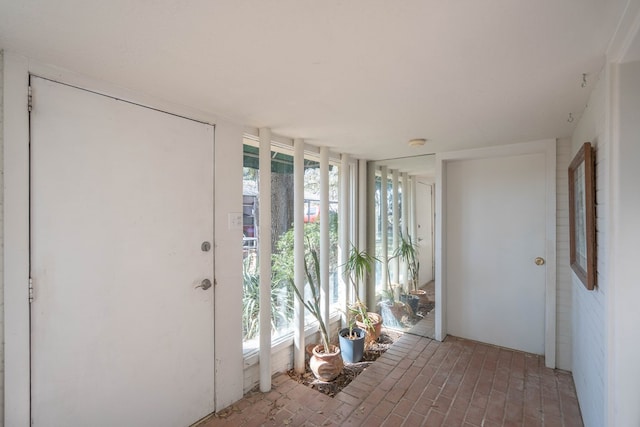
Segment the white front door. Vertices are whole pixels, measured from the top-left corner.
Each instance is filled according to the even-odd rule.
[[[546,258],[546,169],[544,152],[484,158],[453,160],[446,163],[446,226],[443,233],[446,243],[446,321],[448,334],[538,354],[545,354],[545,304],[546,266],[535,265],[536,257]]]
[[[197,288],[205,278],[213,282],[213,250],[203,251],[203,241],[213,245],[213,126],[208,125],[32,76],[34,106],[31,115],[31,271],[34,298],[31,307],[31,360],[32,426],[185,426],[214,411],[213,289]]]

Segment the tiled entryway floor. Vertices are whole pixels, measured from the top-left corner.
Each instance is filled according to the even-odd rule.
[[[407,334],[399,339],[388,351],[333,399],[293,381],[285,373],[274,376],[272,392],[250,394],[217,416],[228,414],[227,418],[213,418],[199,425],[204,427],[227,426],[424,426],[432,427],[443,426],[583,426],[571,373],[545,368],[543,357],[510,350],[449,336],[443,343]]]

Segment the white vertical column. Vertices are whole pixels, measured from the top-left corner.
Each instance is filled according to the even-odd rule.
[[[362,159],[358,160],[358,232],[357,237],[358,250],[361,251],[367,249],[367,178],[367,161]],[[363,282],[358,284],[359,286],[359,297],[361,301],[366,301],[366,283],[367,279],[365,278]],[[375,311],[373,306],[371,311]],[[368,253],[373,254],[373,251]]]
[[[350,208],[349,204],[350,196],[350,164],[349,166],[350,158],[348,154],[342,154],[341,157],[339,189],[340,189],[339,200],[339,271],[338,278],[340,285],[340,294],[341,298],[340,305],[345,313],[347,312],[347,304],[353,301],[353,293],[348,278],[345,277],[345,265],[348,259],[348,253],[350,248],[349,241],[349,228]],[[347,319],[343,318],[344,322],[344,326],[346,326]]]
[[[399,175],[398,170],[392,170],[392,226],[393,224],[392,233],[392,256],[394,251],[395,252],[399,245],[399,193],[398,182]],[[394,282],[400,284],[399,271],[400,258],[395,257],[392,263],[392,278]]]
[[[260,391],[267,392],[271,390],[271,261],[271,154],[270,150],[271,132],[269,128],[260,128],[259,133],[259,231],[258,237],[259,242],[260,284],[260,309],[259,314],[260,334],[260,347],[259,351],[260,359]]]
[[[381,181],[380,204],[381,237],[381,249],[382,273],[383,283],[385,283],[385,289],[388,284],[389,274],[388,270],[389,266],[387,261],[389,257],[388,248],[388,171],[386,166],[381,166]]]
[[[329,151],[328,147],[320,147],[320,206],[319,210],[320,226],[320,252],[319,256],[320,264],[321,300],[321,312],[324,323],[328,330],[330,329],[329,322],[329,302],[330,298],[329,291]]]
[[[374,162],[370,165],[367,165],[367,182],[366,213],[362,213],[367,216],[367,221],[371,226],[366,229],[367,237],[367,249],[370,254],[376,255],[376,233],[377,221],[375,200],[376,198],[376,168]],[[376,283],[379,279],[375,271],[374,274],[370,275],[366,281],[366,303],[371,311],[375,311],[376,297]],[[381,267],[385,264],[381,254],[377,254],[381,262]],[[386,277],[382,274],[381,279],[386,281]],[[383,280],[379,282],[385,283]]]
[[[430,221],[431,249],[431,266],[432,278],[435,278],[435,240],[436,212],[435,208],[436,198],[435,192],[436,184],[429,184],[431,201],[430,206]],[[414,232],[418,233],[417,232],[417,226],[414,225]]]
[[[408,174],[405,172],[401,174],[402,182],[402,209],[401,218],[402,218],[400,231],[406,240],[410,234],[415,244],[415,234],[409,232],[409,208],[412,203],[411,193],[408,182]],[[404,284],[405,290],[409,290],[408,264],[403,261],[402,268],[402,275],[404,278]]]
[[[410,179],[409,185],[410,195],[409,216],[408,227],[408,232],[411,236],[415,245],[418,245],[418,234],[417,230],[418,224],[417,216],[416,205],[418,186],[418,177],[414,176],[414,177]],[[419,282],[416,286],[420,286]],[[432,249],[432,254],[434,253]]]
[[[411,188],[410,220],[410,226],[409,230],[413,238],[417,239],[417,226],[418,222],[417,219],[416,204],[418,184],[417,177],[414,177],[411,181],[410,190]],[[432,210],[434,205],[432,204]],[[417,243],[416,239],[415,243]]]
[[[305,282],[304,263],[304,190],[304,140],[295,138],[294,143],[294,275],[295,285],[301,295],[304,295]],[[304,307],[298,298],[294,298],[294,369],[296,373],[304,373],[305,369],[305,346],[304,323]]]

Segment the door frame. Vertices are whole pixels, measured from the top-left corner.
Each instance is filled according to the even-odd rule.
[[[547,367],[555,368],[556,350],[556,139],[551,139],[484,148],[465,150],[436,154],[436,197],[435,258],[436,262],[435,281],[436,304],[435,323],[435,338],[441,342],[447,335],[446,314],[446,291],[447,287],[446,266],[447,261],[445,256],[447,245],[446,236],[442,234],[446,227],[446,199],[447,193],[446,180],[447,164],[452,161],[467,160],[541,153],[545,155],[546,218],[545,255],[546,262],[545,295],[545,363]]]
[[[215,126],[214,145],[214,158],[227,160],[214,163],[215,183],[231,177],[239,183],[231,189],[214,187],[214,210],[215,256],[214,273],[217,280],[214,301],[215,361],[215,410],[228,406],[243,395],[243,383],[236,380],[242,376],[243,369],[241,340],[236,328],[223,327],[225,318],[241,309],[241,288],[237,285],[241,280],[241,232],[227,225],[229,212],[238,212],[242,197],[241,178],[242,141],[243,125],[227,122],[212,114],[126,89],[67,70],[41,63],[15,52],[0,51],[0,63],[3,92],[4,124],[2,131],[3,167],[2,234],[4,248],[0,288],[3,292],[4,318],[1,325],[4,335],[4,384],[3,407],[4,413],[0,412],[0,425],[30,426],[30,371],[29,242],[29,116],[27,101],[30,74],[94,91],[134,103],[207,123]],[[233,246],[237,245],[238,251],[229,251]]]

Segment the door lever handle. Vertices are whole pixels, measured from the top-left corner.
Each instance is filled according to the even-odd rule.
[[[210,280],[209,279],[205,279],[203,280],[202,280],[201,284],[196,286],[195,288],[201,288],[204,290],[211,288],[212,284]]]

